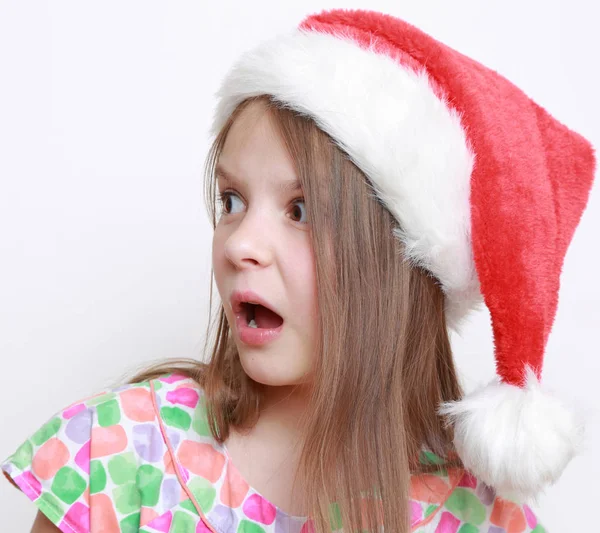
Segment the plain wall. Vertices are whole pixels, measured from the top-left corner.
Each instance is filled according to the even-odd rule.
[[[125,372],[164,357],[200,357],[207,323],[212,228],[205,210],[202,180],[215,92],[224,73],[238,54],[262,39],[293,28],[305,15],[331,7],[367,7],[400,16],[442,41],[505,75],[562,121],[600,146],[598,53],[600,46],[597,3],[579,0],[463,2],[423,1],[317,2],[313,1],[193,2],[120,1],[88,2],[23,2],[0,0],[0,356],[2,364],[0,460],[6,457],[57,410],[120,379]],[[597,336],[600,325],[599,251],[600,201],[597,183],[564,262],[558,312],[546,351],[543,382],[588,415],[587,449],[568,466],[560,481],[543,495],[536,513],[551,532],[597,531],[591,523],[600,493],[600,422],[597,391],[600,362]],[[463,335],[452,339],[467,390],[494,377],[493,348],[489,315],[484,311],[473,318]],[[0,513],[3,531],[28,531],[35,514],[34,504],[4,481],[0,485]]]

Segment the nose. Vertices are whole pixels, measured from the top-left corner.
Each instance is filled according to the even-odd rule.
[[[252,213],[248,211],[240,222],[231,232],[226,239],[224,246],[224,251],[227,258],[236,268],[241,269],[258,266],[268,266],[273,260],[272,236],[269,231],[267,222],[257,210]]]

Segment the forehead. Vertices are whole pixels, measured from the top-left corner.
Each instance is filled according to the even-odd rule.
[[[250,103],[238,116],[232,125],[228,133],[222,150],[218,158],[216,169],[216,176],[219,181],[237,181],[260,178],[266,178],[270,181],[296,181],[296,173],[292,159],[288,152],[284,142],[265,104],[259,101]]]
[[[227,134],[221,155],[224,158],[230,157],[238,152],[256,149],[262,146],[266,147],[270,145],[275,148],[283,147],[282,140],[274,124],[266,104],[260,101],[256,101],[247,105],[235,119],[230,129]]]

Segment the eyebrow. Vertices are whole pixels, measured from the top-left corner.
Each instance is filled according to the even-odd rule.
[[[300,182],[296,179],[292,179],[283,181],[278,187],[282,192],[294,192],[298,191],[302,189]],[[239,180],[231,173],[226,170],[221,166],[217,165],[215,169],[215,173],[217,177],[222,179],[222,180],[234,183],[239,183]]]

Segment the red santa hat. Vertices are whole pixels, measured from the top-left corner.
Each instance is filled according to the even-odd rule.
[[[307,17],[293,33],[278,36],[245,53],[227,74],[217,95],[218,103],[211,133],[216,134],[239,103],[249,97],[266,94],[286,106],[313,118],[319,127],[330,135],[370,180],[378,196],[399,223],[394,235],[402,242],[408,261],[431,272],[439,281],[446,297],[447,325],[458,332],[466,316],[485,304],[491,313],[497,374],[493,382],[457,401],[441,405],[438,411],[454,424],[456,450],[467,468],[506,499],[533,499],[548,484],[554,483],[579,448],[583,429],[579,419],[540,385],[544,351],[556,312],[561,269],[568,246],[587,203],[595,171],[594,149],[585,139],[556,120],[504,77],[395,17],[371,11],[336,9]]]

